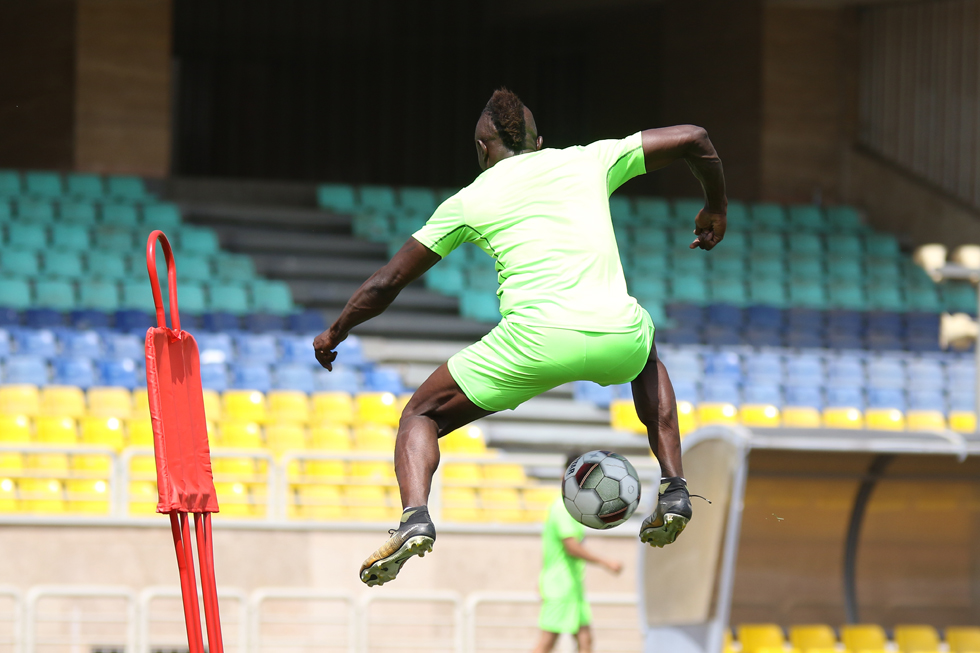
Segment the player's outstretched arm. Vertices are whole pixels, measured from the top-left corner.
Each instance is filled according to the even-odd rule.
[[[587,562],[597,564],[613,574],[618,575],[622,569],[622,563],[604,558],[594,553],[574,538],[570,537],[562,540],[563,547],[568,555],[585,560]]]
[[[336,358],[336,346],[346,338],[352,328],[382,313],[394,300],[403,288],[423,274],[440,260],[439,256],[413,238],[409,238],[405,245],[399,250],[389,262],[362,284],[347,303],[340,316],[329,328],[314,339],[313,345],[318,362],[328,370],[332,370],[332,363]]]
[[[705,195],[705,206],[699,213],[695,220],[697,238],[689,247],[710,250],[724,237],[726,227],[727,201],[722,163],[709,138],[706,129],[693,125],[679,125],[642,131],[642,143],[647,173],[656,170],[682,158],[701,184]]]

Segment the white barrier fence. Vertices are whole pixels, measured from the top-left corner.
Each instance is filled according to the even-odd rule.
[[[239,590],[226,588],[218,591],[225,648],[230,653],[374,653],[382,651],[469,653],[530,650],[536,641],[538,597],[532,593],[477,592],[466,597],[449,591],[363,593],[358,599],[349,593],[300,588],[262,588],[247,595]],[[0,586],[0,651],[12,653],[186,653],[187,647],[179,587],[150,587],[138,593],[126,587],[79,585],[37,586],[24,593],[15,588]],[[635,595],[591,595],[595,651],[617,652],[640,651],[641,637]]]

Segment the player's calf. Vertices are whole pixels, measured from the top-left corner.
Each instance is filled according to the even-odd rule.
[[[407,560],[416,555],[420,557],[431,551],[436,537],[436,532],[426,506],[404,509],[399,527],[389,531],[389,539],[362,564],[360,571],[360,580],[369,586],[381,585],[395,578]]]
[[[660,548],[675,541],[677,537],[685,528],[693,514],[690,498],[685,479],[678,477],[666,477],[661,480],[658,500],[653,513],[642,522],[639,536],[642,542]]]

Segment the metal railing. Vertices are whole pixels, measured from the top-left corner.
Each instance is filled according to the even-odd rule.
[[[150,586],[139,592],[136,630],[137,638],[137,653],[149,653],[153,650],[162,648],[179,649],[186,647],[186,634],[183,610],[181,602],[182,593],[178,586]],[[237,653],[248,653],[248,599],[244,591],[234,588],[218,588],[219,609],[225,650]],[[168,609],[154,608],[154,604],[165,600],[172,605]],[[153,632],[152,624],[164,625],[165,633]],[[204,611],[200,600],[203,595],[199,587],[199,610]]]
[[[23,653],[37,653],[40,648],[61,651],[80,651],[82,646],[109,646],[122,644],[125,651],[136,651],[137,642],[136,596],[134,591],[126,587],[83,585],[44,585],[31,588],[26,594],[24,616]],[[68,600],[72,608],[57,610],[52,609],[42,612],[38,605],[43,601],[52,599]],[[79,600],[86,602],[98,602],[99,612],[87,614],[79,608]],[[121,602],[125,605],[121,611],[106,610],[104,604]],[[43,634],[38,631],[41,624],[52,626]],[[121,625],[123,632],[123,642],[119,642],[117,631]],[[95,633],[82,632],[85,626],[94,627]]]
[[[357,612],[354,597],[348,593],[313,589],[291,588],[268,588],[254,591],[249,598],[248,622],[249,626],[249,653],[267,653],[320,651],[338,651],[357,652]],[[272,610],[269,605],[280,604],[282,610]],[[276,632],[266,634],[265,627]],[[343,633],[343,638],[337,639],[339,633]]]

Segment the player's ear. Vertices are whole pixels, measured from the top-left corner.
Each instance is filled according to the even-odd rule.
[[[476,146],[478,158],[478,162],[481,170],[486,170],[489,166],[489,153],[487,145],[481,140],[477,138],[476,142]]]
[[[536,150],[541,150],[543,146],[543,136],[538,136],[536,140]]]

